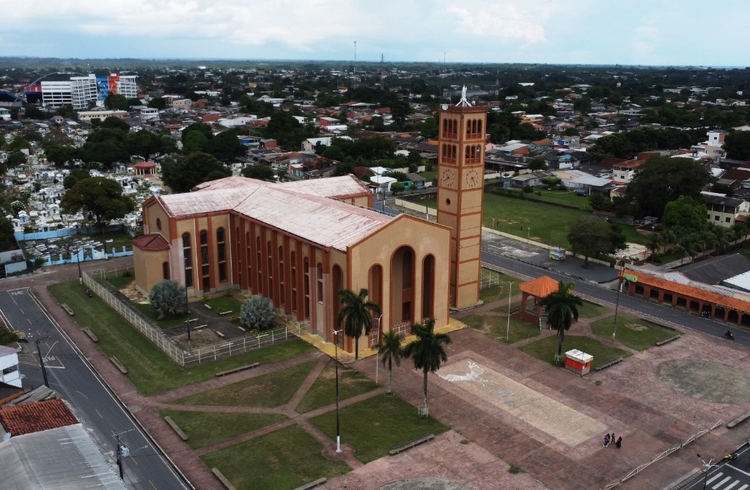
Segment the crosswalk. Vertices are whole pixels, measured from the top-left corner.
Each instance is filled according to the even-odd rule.
[[[723,471],[719,471],[707,479],[705,488],[709,488],[712,490],[745,490],[750,488],[750,484],[743,483],[742,480],[747,481],[746,477],[741,480],[735,476],[729,475]],[[729,468],[733,468],[730,465]]]

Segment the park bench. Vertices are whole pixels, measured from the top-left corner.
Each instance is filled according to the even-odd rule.
[[[749,418],[750,418],[750,411],[748,411],[737,418],[727,423],[726,427],[731,429],[735,427]]]
[[[393,456],[412,448],[423,443],[430,441],[434,439],[434,434],[431,434],[424,436],[394,447],[394,448],[389,451],[389,455]]]
[[[231,374],[245,370],[251,369],[259,366],[261,364],[258,362],[254,363],[237,367],[228,370],[217,372],[214,376],[219,377],[226,375]]]
[[[236,490],[236,486],[235,488],[230,481],[221,473],[219,469],[215,468],[212,468],[212,472],[219,480],[228,490]]]
[[[224,316],[232,313],[234,313],[230,310],[226,311],[223,311],[219,313],[220,316]]]
[[[67,304],[63,303],[61,306],[70,316],[74,316],[74,312]]]
[[[218,330],[214,330],[215,334],[221,338],[225,338],[225,335],[219,331]]]
[[[209,324],[203,324],[192,328],[193,331],[195,331],[203,329],[209,326],[207,325]]]
[[[85,334],[91,338],[91,340],[95,342],[95,343],[98,342],[98,337],[89,329],[91,328],[84,328],[82,329]]]
[[[207,308],[211,310],[212,310],[212,307],[208,304],[204,303],[203,305]]]
[[[326,483],[327,479],[328,478],[323,477],[303,485],[295,488],[295,490],[307,490],[312,489],[316,487],[325,483]]]
[[[679,335],[676,335],[660,341],[656,343],[656,346],[661,346],[678,339],[682,336]]]
[[[170,416],[165,416],[164,419],[183,441],[187,441],[188,437]]]
[[[595,371],[599,371],[612,366],[623,361],[623,357],[621,357],[609,361],[603,364],[599,365],[594,368]]]
[[[127,371],[128,372],[126,368],[115,356],[110,356],[110,360],[122,373],[123,374],[127,374]]]

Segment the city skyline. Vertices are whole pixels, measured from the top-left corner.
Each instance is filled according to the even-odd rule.
[[[750,37],[742,22],[750,16],[750,4],[734,0],[721,1],[710,6],[693,0],[634,1],[614,3],[591,0],[572,0],[564,3],[551,0],[509,0],[505,2],[385,0],[378,3],[287,0],[272,3],[244,2],[237,0],[194,0],[184,4],[150,0],[95,2],[90,0],[46,2],[31,0],[7,10],[0,20],[0,44],[5,56],[96,58],[304,60],[355,60],[362,62],[400,62],[445,62],[726,66],[750,66],[749,56],[736,47],[744,45]]]

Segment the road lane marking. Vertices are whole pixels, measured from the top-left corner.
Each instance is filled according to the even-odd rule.
[[[150,483],[154,490],[158,490],[158,489],[154,483],[150,480],[149,479],[149,483]],[[741,488],[740,490],[742,490]]]
[[[718,472],[717,474],[710,479],[705,482],[706,484],[706,485],[711,483],[722,476],[723,476],[723,474],[722,472]]]
[[[137,459],[133,456],[131,456],[131,460],[136,463],[137,466],[138,464]]]
[[[76,390],[80,395],[87,399],[88,399],[86,395],[85,394],[78,390]]]
[[[33,325],[32,321],[29,319],[27,319],[28,323],[32,325]]]
[[[716,490],[729,480],[731,479],[731,476],[728,476],[711,488],[714,490]]]
[[[747,484],[746,484],[736,490],[745,490],[747,489],[749,485]]]
[[[101,418],[103,419],[103,417],[99,411],[97,410],[99,409],[95,409],[96,412],[100,417]]]
[[[738,480],[736,480],[729,485],[730,486],[725,487],[725,489],[723,490],[730,490],[735,486],[739,484],[741,482]]]

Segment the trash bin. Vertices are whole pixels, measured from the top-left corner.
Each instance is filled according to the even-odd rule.
[[[576,349],[565,352],[566,361],[565,359],[565,368],[580,375],[585,375],[590,371],[592,360],[593,362],[593,356]]]

